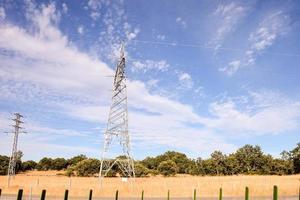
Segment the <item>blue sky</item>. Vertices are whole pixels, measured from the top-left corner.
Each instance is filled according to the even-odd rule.
[[[133,158],[140,159],[150,155],[156,155],[167,150],[182,151],[192,158],[209,156],[212,151],[217,150],[229,153],[246,144],[258,144],[266,152],[278,157],[282,150],[292,149],[300,139],[300,93],[299,83],[300,67],[300,1],[213,1],[209,0],[193,1],[144,1],[133,0],[115,1],[102,0],[76,1],[17,1],[1,0],[0,8],[0,132],[9,131],[11,113],[20,112],[25,116],[25,126],[28,133],[20,136],[19,147],[24,153],[24,159],[38,159],[45,156],[56,157],[70,157],[81,153],[93,157],[99,157],[102,149],[103,134],[109,109],[113,75],[122,40],[126,45],[129,121]],[[0,134],[0,154],[9,154],[13,136]],[[111,152],[112,156],[118,154],[117,148]]]

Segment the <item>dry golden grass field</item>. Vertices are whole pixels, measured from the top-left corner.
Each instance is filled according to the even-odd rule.
[[[286,176],[231,176],[209,177],[191,176],[161,177],[137,178],[132,182],[122,182],[120,178],[108,178],[103,181],[102,187],[100,187],[100,183],[98,178],[86,177],[75,177],[69,178],[65,176],[55,175],[59,172],[34,172],[30,173],[17,175],[12,181],[9,189],[7,186],[7,176],[0,176],[0,186],[3,194],[16,194],[18,189],[22,188],[24,191],[24,195],[28,195],[31,191],[33,195],[40,195],[42,189],[47,189],[47,196],[59,197],[63,196],[65,189],[69,189],[69,196],[74,197],[83,197],[88,195],[90,189],[93,189],[93,197],[114,197],[116,191],[118,188],[120,197],[140,197],[142,189],[144,190],[145,198],[154,197],[166,197],[168,189],[171,197],[193,197],[193,189],[197,189],[197,197],[214,197],[218,196],[219,187],[223,187],[223,196],[231,197],[244,196],[245,186],[249,186],[250,196],[271,197],[273,185],[277,185],[279,189],[279,196],[294,196],[298,195],[300,182],[300,175]]]

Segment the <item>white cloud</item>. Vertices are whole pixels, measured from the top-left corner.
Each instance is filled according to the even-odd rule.
[[[82,35],[84,32],[84,27],[82,25],[77,28],[77,32]]]
[[[4,20],[6,17],[5,9],[2,7],[0,7],[0,20]]]
[[[12,102],[20,99],[28,103],[40,101],[43,106],[35,109],[43,109],[39,114],[44,114],[49,105],[55,114],[69,117],[102,125],[106,122],[107,112],[109,107],[111,84],[112,80],[103,77],[113,74],[113,70],[100,60],[92,58],[87,54],[78,50],[58,28],[59,19],[54,5],[50,4],[35,12],[31,15],[33,24],[29,31],[9,23],[0,24],[0,48],[15,53],[11,54],[0,54],[0,83],[1,98],[9,98]],[[134,145],[155,144],[170,146],[174,148],[184,148],[190,151],[207,153],[216,148],[227,152],[233,150],[235,146],[226,142],[226,138],[220,136],[220,132],[224,133],[271,134],[280,133],[296,128],[299,117],[299,102],[295,102],[276,105],[268,100],[262,98],[264,94],[251,93],[255,101],[256,110],[250,112],[239,108],[236,101],[216,102],[211,104],[211,117],[204,117],[196,113],[193,107],[160,95],[153,95],[147,88],[146,84],[140,81],[128,81],[129,125],[132,135]],[[35,153],[40,152],[40,148],[45,147],[60,155],[55,149],[75,153],[79,151],[86,153],[91,152],[98,152],[93,149],[82,146],[71,147],[67,145],[54,145],[38,133],[22,143],[24,149],[28,152]],[[52,134],[56,137],[63,137],[58,134],[81,137],[81,132],[60,128],[42,126],[34,122],[30,129],[40,133]],[[152,68],[159,70],[166,70],[169,66],[166,61],[151,61],[136,63],[139,69]],[[177,78],[182,81],[192,81],[191,75],[183,73]],[[7,141],[1,140],[0,151],[3,152],[8,146]],[[92,138],[97,139],[102,138],[102,132]],[[190,127],[191,123],[199,127]],[[36,146],[31,144],[40,141]],[[270,127],[273,123],[277,125]],[[284,117],[279,116],[283,113]]]
[[[187,73],[181,73],[180,75],[179,73],[178,79],[181,87],[185,89],[191,89],[193,86],[194,85],[191,75]]]
[[[89,7],[96,16],[94,17],[96,18],[95,23],[101,19],[101,24],[102,28],[98,39],[91,48],[97,55],[101,55],[101,59],[107,59],[111,61],[111,63],[116,63],[116,60],[119,56],[119,49],[122,42],[126,45],[136,38],[141,31],[137,26],[133,26],[128,22],[128,18],[125,9],[125,5],[124,1],[109,1],[105,0],[96,1],[92,0]],[[101,18],[98,17],[101,15]]]
[[[145,73],[149,71],[150,70],[165,71],[169,68],[169,64],[164,60],[155,61],[153,60],[146,60],[142,61],[138,60],[134,60],[133,62],[132,60],[132,67],[131,69],[133,72],[138,71],[143,71]]]
[[[63,3],[62,6],[62,10],[64,14],[65,12],[65,15],[68,11],[68,8],[66,3]]]
[[[216,46],[216,50],[217,49],[222,45],[224,39],[231,33],[236,30],[236,28],[238,24],[243,18],[246,14],[247,10],[247,8],[241,5],[240,5],[236,2],[232,2],[228,4],[222,4],[218,5],[218,6],[214,12],[214,16],[216,17],[216,26],[214,27],[215,33],[214,37],[210,42],[211,44]]]
[[[221,68],[219,68],[219,71],[225,72],[226,74],[231,75],[235,73],[237,71],[238,71],[241,66],[241,61],[239,60],[235,60],[231,62],[225,67]]]
[[[147,85],[151,87],[156,87],[159,81],[158,79],[152,79],[148,81],[147,80]]]
[[[231,62],[224,68],[219,70],[231,75],[235,73],[243,67],[249,66],[254,64],[258,55],[264,50],[269,47],[273,45],[277,38],[285,34],[289,31],[290,27],[290,17],[281,11],[278,11],[267,14],[264,18],[259,24],[255,31],[251,33],[248,39],[250,46],[245,52],[243,58]]]
[[[90,15],[93,20],[96,21],[101,15],[101,11],[102,7],[107,6],[110,4],[110,1],[106,0],[89,0],[87,4],[89,9],[91,10],[91,11]]]
[[[268,47],[271,46],[278,36],[283,35],[287,30],[290,22],[290,18],[281,11],[280,11],[269,14],[268,16],[265,17],[265,18],[259,25],[255,32],[251,34],[249,39],[252,45],[251,44],[251,49],[254,50],[259,51],[263,50]]]
[[[271,92],[259,91],[261,92],[250,92],[248,97],[250,101],[244,102],[245,109],[241,109],[239,102],[229,98],[224,101],[211,103],[210,107],[210,111],[214,118],[206,119],[205,124],[209,127],[235,135],[243,134],[244,135],[254,135],[275,134],[284,133],[299,128],[300,114],[300,102],[289,100],[284,96]],[[281,97],[276,100],[273,97]]]
[[[181,17],[177,17],[175,21],[176,21],[176,23],[180,25],[182,28],[186,28],[187,26],[186,20],[185,22]]]
[[[124,24],[124,28],[125,34],[128,40],[129,41],[136,38],[138,34],[140,31],[138,28],[132,29],[131,25],[129,23],[125,22]]]
[[[166,36],[162,34],[158,34],[157,37],[158,40],[165,40]]]
[[[16,53],[12,55],[0,54],[1,60],[0,65],[1,89],[6,94],[0,98],[9,98],[12,102],[21,99],[25,102],[40,102],[40,114],[49,109],[56,112],[56,114],[101,124],[105,123],[110,98],[107,93],[111,88],[111,80],[103,77],[113,74],[113,70],[104,63],[78,50],[58,29],[59,15],[53,3],[46,6],[42,6],[40,10],[36,10],[28,15],[33,23],[31,28],[32,32],[9,23],[0,24],[0,48]],[[187,127],[186,122],[192,123],[199,121],[199,116],[194,112],[192,107],[162,96],[150,94],[145,84],[139,81],[128,80],[128,88],[130,119],[137,123],[130,123],[130,128],[137,132],[141,132],[145,130],[150,130],[155,126],[158,130],[144,135],[152,140],[147,140],[137,135],[133,135],[134,140],[142,140],[147,143],[168,144],[175,138],[183,142],[172,144],[177,146],[195,150],[202,150],[208,147],[191,145],[190,138],[185,133],[190,131],[192,137],[198,135],[200,144],[210,143],[215,145],[219,144],[227,148],[232,146],[206,129],[200,130]],[[159,70],[166,70],[169,66],[165,60],[155,61],[148,60],[144,63],[136,63],[141,69],[148,68]],[[56,135],[60,134],[76,136],[77,132],[64,129],[32,127],[33,132],[43,132]],[[41,135],[37,134],[33,136],[35,140],[43,140],[43,146],[53,148],[53,144],[45,140]],[[32,146],[28,151],[33,153],[38,151],[38,146]],[[22,88],[16,95],[11,91]],[[29,146],[30,140],[22,144]],[[102,138],[100,132],[95,138]],[[178,132],[173,133],[174,128],[178,128]],[[210,134],[211,142],[206,140]],[[143,110],[138,112],[135,110]]]

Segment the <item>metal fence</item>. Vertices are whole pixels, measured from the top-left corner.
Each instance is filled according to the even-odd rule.
[[[251,200],[300,200],[300,187],[298,196],[278,196],[278,187],[275,185],[273,188],[273,194],[270,194],[270,196],[250,196],[248,187],[245,188],[245,195],[237,197],[223,197],[223,192],[222,188],[219,189],[219,193],[217,197],[207,197],[203,196],[197,197],[197,192],[195,189],[192,197],[185,197],[187,198],[181,197],[180,198],[174,197],[170,198],[170,192],[169,190],[166,197],[156,198],[148,198],[144,196],[144,191],[141,192],[141,198],[133,197],[131,198],[119,196],[118,190],[116,191],[115,196],[110,198],[104,197],[93,197],[93,190],[90,190],[86,197],[69,197],[69,190],[65,190],[64,195],[60,197],[47,196],[47,191],[43,190],[40,196],[36,195],[23,195],[23,191],[24,190],[20,189],[17,194],[2,194],[2,190],[0,188],[0,200],[63,200],[119,200],[249,200],[251,197]]]

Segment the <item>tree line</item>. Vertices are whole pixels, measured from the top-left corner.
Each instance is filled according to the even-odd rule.
[[[153,157],[147,157],[144,159],[139,161],[135,161],[135,173],[137,177],[143,177],[159,175],[160,174],[164,176],[173,176],[177,174],[203,175],[236,175],[240,174],[255,175],[287,175],[300,173],[300,143],[298,143],[295,148],[290,151],[283,151],[281,154],[281,158],[275,158],[268,154],[265,154],[259,146],[247,145],[243,146],[233,153],[227,155],[219,151],[215,151],[206,159],[199,158],[195,159],[188,158],[185,154],[173,151],[168,151],[163,154]],[[97,159],[89,158],[84,155],[79,155],[69,159],[61,158],[51,158],[45,157],[37,162],[31,160],[22,162],[22,152],[18,152],[17,158],[16,171],[17,173],[30,170],[64,170],[65,175],[70,176],[96,176],[99,171],[100,161]],[[0,175],[6,175],[9,162],[9,157],[0,155]],[[120,175],[122,171],[116,166],[114,166],[108,175],[112,177]],[[106,162],[114,162],[114,159],[112,159]]]

